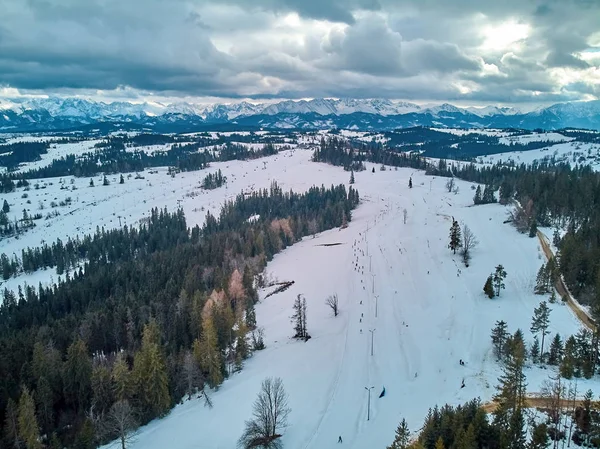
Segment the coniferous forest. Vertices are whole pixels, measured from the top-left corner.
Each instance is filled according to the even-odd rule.
[[[350,219],[359,201],[358,191],[343,186],[312,188],[304,194],[285,192],[274,182],[270,188],[248,195],[240,195],[223,206],[219,218],[208,213],[202,227],[188,227],[183,211],[153,210],[148,222],[138,228],[126,227],[112,231],[97,230],[96,235],[50,247],[29,249],[23,259],[24,269],[42,264],[72,267],[75,259],[83,263],[82,268],[64,276],[54,287],[25,288],[16,295],[6,291],[0,310],[0,419],[4,424],[1,435],[2,447],[39,447],[39,440],[47,447],[93,448],[99,443],[123,436],[122,431],[164,415],[177,403],[186,397],[202,395],[209,407],[212,403],[206,386],[217,389],[227,376],[240,369],[253,351],[264,348],[263,331],[255,325],[254,306],[257,299],[256,279],[273,255],[307,235],[340,226]],[[248,221],[249,216],[258,216],[258,220]],[[25,419],[32,425],[18,424]],[[121,427],[113,425],[120,418]]]

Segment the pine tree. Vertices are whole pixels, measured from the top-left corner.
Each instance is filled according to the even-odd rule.
[[[550,346],[548,360],[548,364],[553,365],[557,365],[561,362],[563,348],[561,339],[559,335],[560,334],[556,334]]]
[[[530,329],[533,334],[541,333],[541,338],[540,359],[543,364],[544,358],[544,343],[545,335],[549,334],[548,328],[550,323],[549,320],[550,310],[547,305],[545,301],[542,301],[538,307],[534,309],[534,314],[532,318],[531,329]]]
[[[493,283],[493,276],[490,274],[486,280],[486,281],[483,288],[484,293],[491,299],[495,296],[494,292]]]
[[[407,424],[405,419],[403,418],[399,424],[395,432],[395,437],[393,443],[386,449],[405,449],[409,446],[410,436],[410,431]]]
[[[482,196],[481,187],[479,184],[476,189],[476,191],[475,195],[473,199],[475,205],[481,204],[482,202]]]
[[[354,172],[352,169],[349,183],[352,184],[356,183],[355,182]]]
[[[10,211],[10,207],[9,204],[6,199],[5,199],[3,203],[2,211],[6,214]]]
[[[92,178],[90,178],[89,187],[94,187],[94,182]]]
[[[132,388],[130,372],[124,355],[121,351],[117,356],[112,371],[113,394],[115,401],[120,401],[129,400],[132,396]]]
[[[18,426],[20,439],[24,442],[26,449],[41,449],[42,447],[40,440],[39,428],[35,412],[35,407],[33,398],[29,391],[26,387],[23,387],[21,396],[19,401],[18,412]]]
[[[496,296],[499,296],[500,292],[500,290],[505,288],[504,279],[506,278],[507,274],[502,265],[498,265],[495,270],[493,277],[493,283],[496,291],[495,292]]]
[[[108,186],[110,184],[106,176],[107,175],[104,175],[103,180],[103,186]]]
[[[501,319],[500,321],[496,321],[495,326],[492,331],[491,337],[494,348],[494,353],[499,361],[504,355],[504,350],[508,336],[507,327],[507,323]]]
[[[436,443],[434,449],[445,449],[445,446],[441,436],[436,440]]]
[[[413,185],[412,181],[412,177],[409,177],[409,181],[408,185],[409,189],[412,189]]]
[[[450,240],[449,247],[455,255],[457,250],[462,246],[462,242],[461,231],[460,226],[456,220],[454,220],[450,230]]]
[[[120,176],[120,180],[119,182],[120,184],[124,184],[124,178],[122,173]]]

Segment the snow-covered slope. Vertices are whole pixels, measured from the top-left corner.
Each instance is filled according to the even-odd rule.
[[[270,277],[296,281],[289,290],[265,299],[265,291],[257,308],[257,323],[265,328],[267,348],[248,360],[243,371],[229,378],[212,396],[214,407],[211,411],[196,399],[177,406],[166,418],[154,421],[141,429],[131,449],[234,449],[262,380],[268,376],[281,376],[291,401],[290,426],[282,437],[285,448],[317,449],[334,447],[341,434],[344,446],[356,449],[386,447],[392,440],[396,424],[404,416],[416,432],[430,406],[446,403],[458,404],[479,395],[484,401],[491,398],[500,370],[491,353],[490,330],[496,320],[507,320],[510,332],[522,327],[528,342],[533,341],[529,329],[532,312],[542,298],[533,294],[534,278],[543,260],[537,240],[518,233],[504,222],[508,210],[501,204],[471,207],[473,193],[469,183],[458,181],[459,194],[448,194],[443,178],[426,177],[423,172],[406,169],[371,172],[371,163],[366,171],[354,174],[362,200],[346,230],[335,229],[297,243],[276,256],[266,267]],[[166,169],[146,171],[143,179],[127,178],[121,186],[116,175],[110,176],[111,185],[101,186],[101,177],[96,177],[96,187],[88,187],[89,179],[73,178],[38,180],[39,189],[30,189],[28,198],[22,198],[23,189],[4,195],[11,205],[11,219],[26,208],[35,213],[40,202],[46,204],[44,213],[52,209],[47,203],[72,196],[72,205],[55,208],[62,214],[42,222],[22,238],[0,240],[0,252],[20,254],[21,248],[94,231],[98,225],[113,228],[124,222],[132,226],[148,215],[151,207],[183,207],[190,226],[203,221],[208,211],[217,216],[221,204],[239,192],[267,188],[274,179],[286,190],[305,191],[313,185],[347,183],[350,175],[338,167],[310,162],[311,151],[296,149],[263,159],[212,164],[208,169],[169,176]],[[472,265],[467,269],[447,248],[447,237],[452,217],[469,225],[481,243],[473,253]],[[296,294],[304,294],[308,303],[308,330],[312,337],[307,343],[292,340],[289,318]],[[564,336],[578,331],[579,324],[566,306],[552,305],[550,331]],[[481,291],[485,277],[501,262],[508,273],[506,288],[498,299],[488,300]],[[228,179],[227,187],[204,192],[197,185],[206,174],[220,169]],[[11,280],[1,287],[16,288],[16,284],[56,281],[57,275],[50,270]],[[530,368],[526,372],[530,391],[538,391],[542,380],[552,371]],[[333,292],[339,294],[341,313],[335,319],[323,301]],[[598,381],[579,381],[581,391],[591,388],[599,394]],[[368,394],[364,387],[373,387],[368,421]],[[403,210],[407,210],[407,223],[403,224]],[[407,189],[409,176],[415,188]],[[377,398],[384,386],[387,395]]]

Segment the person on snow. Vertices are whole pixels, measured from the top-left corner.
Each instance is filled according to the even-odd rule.
[[[342,438],[343,437],[339,436],[338,441],[338,443],[342,443]]]
[[[460,365],[463,366],[464,366],[464,363],[462,359],[460,359],[459,362]]]
[[[461,389],[465,387],[464,377],[462,380]]]

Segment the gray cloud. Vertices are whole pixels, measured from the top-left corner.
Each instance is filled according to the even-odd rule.
[[[439,101],[525,102],[598,97],[598,81],[589,71],[590,64],[577,56],[589,48],[589,37],[600,30],[600,2],[593,0],[506,0],[502,2],[421,0],[231,0],[1,0],[3,19],[0,23],[0,84],[26,91],[70,92],[97,89],[110,90],[127,85],[129,92],[163,95],[266,98],[331,96],[344,97],[381,97]],[[487,49],[485,45],[491,29],[507,21],[529,25],[528,35],[517,45]],[[579,75],[570,82],[553,75],[555,69]],[[285,20],[286,14],[296,12],[300,18],[300,25]]]

